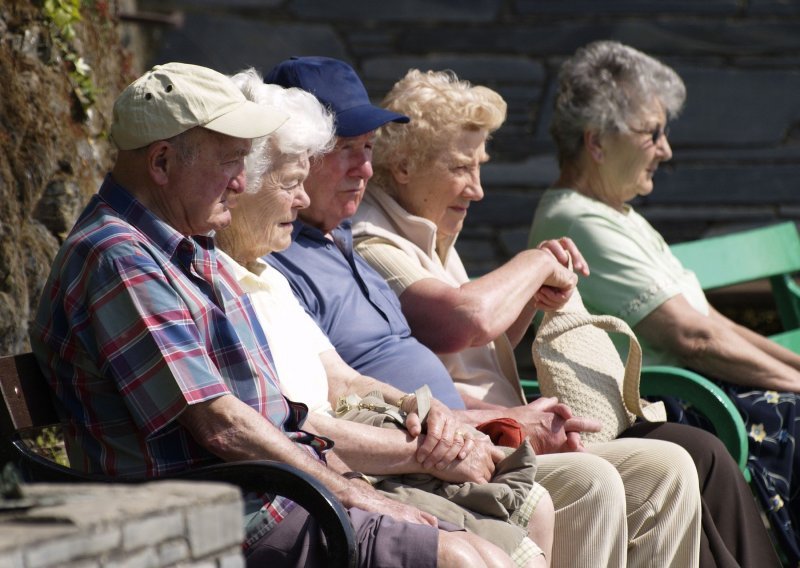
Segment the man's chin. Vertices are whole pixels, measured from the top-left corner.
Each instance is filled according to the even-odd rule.
[[[361,201],[360,197],[359,199],[347,202],[345,206],[342,209],[341,216],[342,220],[348,218],[353,217],[358,210]]]

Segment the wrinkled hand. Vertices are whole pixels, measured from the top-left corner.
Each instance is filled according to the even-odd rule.
[[[353,480],[346,506],[351,507],[357,507],[366,511],[377,513],[386,514],[400,521],[437,527],[439,522],[436,517],[415,507],[393,500],[374,490],[371,486],[360,480]]]
[[[538,244],[536,248],[550,252],[562,266],[568,267],[570,258],[571,258],[574,271],[586,276],[590,274],[588,264],[573,241],[567,237],[563,237],[559,239],[545,240]]]
[[[535,292],[533,299],[535,308],[547,311],[557,310],[564,306],[575,290],[578,280],[577,275],[568,268],[570,258],[574,255],[574,260],[577,264],[576,270],[588,275],[588,268],[582,256],[571,240],[565,237],[561,239],[544,241],[538,245],[537,249],[545,253],[549,260],[550,272],[540,288]]]
[[[558,310],[564,306],[570,298],[575,288],[574,286],[570,287],[561,288],[545,285],[538,289],[534,295],[535,308],[538,310],[551,311]]]
[[[451,410],[438,400],[431,398],[431,404],[426,423],[426,434],[419,445],[415,455],[416,461],[421,464],[427,469],[437,467],[441,469],[447,466],[455,459],[463,460],[472,452],[475,446],[475,439],[454,415]],[[413,397],[413,403],[403,404],[404,408],[413,404],[413,410],[406,416],[406,427],[411,437],[418,437],[422,432],[421,422],[417,414],[416,397]]]
[[[580,432],[599,432],[603,426],[599,422],[593,419],[578,417],[574,417],[569,407],[561,403],[554,397],[541,397],[526,405],[509,409],[509,416],[522,423],[526,434],[537,454],[568,452],[585,450],[580,439]]]
[[[504,459],[506,455],[503,450],[493,445],[487,437],[474,442],[475,447],[465,459],[455,459],[445,466],[438,465],[433,468],[426,468],[426,472],[442,480],[457,483],[471,482],[482,483],[488,482],[494,474],[495,464]]]

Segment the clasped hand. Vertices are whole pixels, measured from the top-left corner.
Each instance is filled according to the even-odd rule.
[[[439,479],[456,482],[486,482],[493,476],[495,464],[506,456],[503,450],[494,446],[487,437],[462,424],[447,407],[437,400],[432,399],[424,434],[421,422],[415,408],[406,417],[406,426],[408,433],[420,441],[414,458],[427,471]]]
[[[568,268],[571,264],[574,271],[585,276],[589,276],[589,267],[579,250],[572,240],[566,237],[541,242],[536,248],[551,254],[555,262],[551,273],[544,283],[534,294],[534,299],[537,309],[550,311],[559,309],[569,300],[577,284],[577,276]]]
[[[571,409],[554,397],[541,397],[526,405],[509,409],[509,416],[522,423],[526,434],[537,454],[559,453],[585,450],[580,438],[580,432],[597,432],[601,430],[602,426],[600,422],[593,419],[573,416]]]

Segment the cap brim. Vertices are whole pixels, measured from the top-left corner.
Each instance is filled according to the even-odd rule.
[[[370,104],[350,108],[350,109],[336,113],[336,135],[342,137],[350,137],[359,136],[375,130],[388,122],[407,123],[411,120],[407,116],[383,109]]]
[[[251,139],[265,136],[273,132],[289,118],[288,114],[274,107],[254,103],[250,101],[243,101],[241,105],[201,126],[207,129],[234,137],[245,139]]]

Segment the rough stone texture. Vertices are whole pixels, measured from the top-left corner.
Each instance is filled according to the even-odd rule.
[[[81,50],[99,74],[97,81],[105,89],[90,118],[72,119],[75,96],[53,47],[48,26],[32,2],[17,1],[0,6],[0,121],[0,247],[0,351],[15,352],[25,349],[27,318],[39,295],[49,259],[79,206],[94,189],[109,160],[102,133],[107,126],[111,99],[131,75],[126,56],[117,49],[89,50],[102,41],[136,48],[146,65],[173,59],[208,65],[229,73],[251,65],[263,71],[290,55],[328,55],[348,60],[358,69],[375,103],[409,67],[455,70],[462,78],[496,88],[509,102],[508,120],[490,143],[491,162],[482,169],[486,200],[474,205],[458,246],[473,276],[498,266],[526,245],[527,228],[542,191],[557,177],[557,167],[548,129],[558,67],[576,48],[594,39],[614,38],[661,57],[680,72],[688,85],[688,102],[682,116],[670,126],[674,159],[657,173],[655,194],[635,204],[671,242],[785,220],[800,221],[800,191],[796,191],[800,158],[800,3],[781,0],[605,0],[440,0],[432,2],[420,0],[325,2],[310,0],[138,0],[138,11],[164,14],[178,26],[148,23],[142,18],[128,18],[118,41],[115,16],[121,9],[133,14],[136,8],[109,3],[110,20],[101,19],[102,11],[86,9],[85,22],[78,27]],[[130,39],[139,30],[149,40],[143,46]]]
[[[39,503],[36,507],[27,510],[0,512],[0,566],[25,568],[82,567],[100,566],[121,568],[183,566],[244,567],[240,548],[243,532],[241,517],[243,504],[238,489],[225,484],[188,482],[154,482],[140,485],[73,485],[41,484],[24,486],[26,498]],[[201,530],[196,529],[198,515],[205,515]]]
[[[128,522],[123,526],[123,531],[122,535],[123,541],[122,547],[127,550],[132,550],[141,547],[146,544],[154,531],[158,531],[162,536],[165,539],[182,535],[184,530],[184,525],[182,516],[176,513],[170,513],[168,514],[157,514],[144,519],[140,519]]]
[[[542,191],[557,177],[557,166],[548,130],[558,67],[576,48],[594,39],[615,38],[663,58],[681,73],[688,87],[688,102],[682,116],[670,126],[674,160],[657,173],[655,194],[635,204],[675,242],[727,230],[788,219],[799,220],[795,182],[800,157],[800,67],[800,4],[775,0],[693,2],[689,0],[614,0],[600,3],[587,0],[510,0],[505,2],[401,1],[385,4],[362,1],[336,3],[290,0],[280,5],[225,12],[240,23],[229,29],[219,10],[172,2],[166,6],[188,10],[191,18],[182,29],[164,33],[162,47],[154,46],[152,63],[164,54],[199,63],[225,62],[225,69],[239,68],[255,61],[242,42],[262,47],[256,67],[265,71],[286,55],[324,54],[346,59],[358,69],[373,100],[377,102],[408,67],[455,70],[460,77],[496,88],[509,102],[509,118],[489,145],[493,160],[484,169],[485,201],[472,206],[467,230],[458,243],[473,275],[498,265],[525,245],[524,235]],[[204,49],[202,37],[220,21],[215,42]],[[141,0],[141,6],[157,10],[156,0]],[[178,37],[193,49],[174,50]],[[262,37],[240,37],[246,27]],[[326,46],[319,37],[333,38]]]
[[[214,504],[193,508],[190,514],[187,514],[187,533],[190,537],[190,545],[194,557],[204,556],[217,549],[224,547],[226,543],[241,541],[244,537],[241,515],[241,511],[233,510],[224,503]]]
[[[130,58],[118,46],[120,42],[113,12],[118,2],[96,1],[92,10],[84,9],[82,21],[74,25],[76,39],[66,41],[69,50],[83,57],[91,68],[96,102],[87,112],[80,105],[81,92],[69,75],[72,65],[66,58],[67,52],[58,45],[58,33],[45,17],[39,3],[14,0],[0,4],[0,158],[0,355],[28,350],[28,325],[60,239],[73,224],[77,213],[90,195],[95,191],[110,163],[109,146],[104,137],[113,97],[130,77]]]

